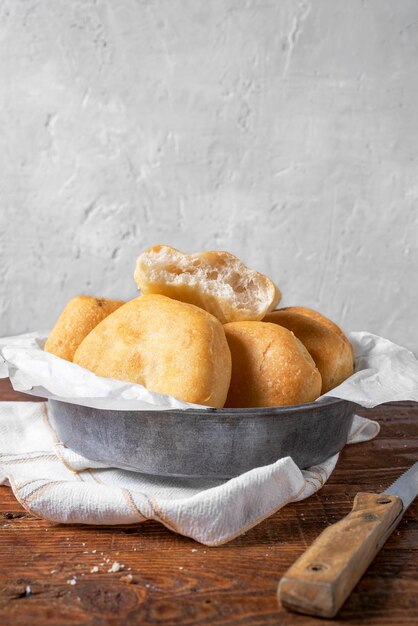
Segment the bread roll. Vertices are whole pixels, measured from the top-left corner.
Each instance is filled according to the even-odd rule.
[[[137,298],[125,304],[95,327],[79,346],[74,357],[74,362],[101,376],[123,380],[142,385],[152,391],[171,395],[183,401],[215,407],[222,407],[227,395],[231,373],[231,357],[222,324],[215,317],[195,306],[179,302],[161,295],[146,295]]]
[[[269,278],[245,266],[238,258],[227,252],[212,251],[187,255],[167,245],[154,246],[138,257],[135,273],[135,281],[143,294],[162,294],[178,300],[196,305],[210,312],[223,323],[244,320],[260,320],[277,305],[281,297],[280,291]]]
[[[308,307],[298,306],[291,306],[278,309],[280,311],[284,311],[292,313],[297,313],[313,319],[318,322],[321,323],[338,334],[342,337],[346,339],[345,335],[341,328],[335,323],[331,320],[322,314],[315,310]]]
[[[313,401],[319,396],[321,389],[321,376],[313,360],[304,346],[290,331],[276,324],[250,321],[229,323],[224,326],[225,332],[232,357],[232,378],[225,407],[264,407],[300,404]]]
[[[100,322],[111,313],[112,313],[125,302],[101,298],[97,298],[83,295],[79,295],[69,301],[60,315],[45,344],[44,349],[48,352],[67,360],[72,361],[76,349],[89,332]]]
[[[292,331],[295,335],[305,346],[309,352],[322,376],[322,395],[337,386],[353,373],[353,360],[350,345],[342,336],[322,323],[304,315],[283,310],[279,310],[268,314],[264,319],[265,323],[275,323]]]

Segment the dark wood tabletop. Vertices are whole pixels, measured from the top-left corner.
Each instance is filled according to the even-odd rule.
[[[406,402],[388,404],[360,413],[381,422],[381,434],[374,441],[346,447],[342,452],[335,471],[321,491],[305,501],[289,505],[242,536],[221,547],[209,548],[167,530],[164,526],[151,521],[135,526],[97,527],[53,524],[34,518],[21,507],[7,487],[0,487],[0,626],[64,626],[201,625],[252,625],[317,626],[321,624],[355,624],[409,626],[418,625],[418,500],[409,508],[400,524],[359,583],[336,619],[326,621],[286,612],[277,604],[276,591],[279,578],[326,526],[333,523],[349,512],[357,491],[380,491],[418,459],[418,404]],[[0,381],[0,400],[34,400],[12,390],[8,381]],[[108,572],[106,566],[93,573],[92,568],[107,561],[125,564],[124,571]],[[78,577],[75,586],[69,583],[73,576]]]

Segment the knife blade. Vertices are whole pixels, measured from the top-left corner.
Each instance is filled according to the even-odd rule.
[[[278,598],[283,607],[289,610],[310,615],[330,618],[335,616],[359,580],[401,519],[406,510],[418,494],[418,462],[416,462],[393,483],[381,493],[358,493],[354,500],[352,511],[341,520],[325,529],[314,542],[289,569],[281,579],[278,589]]]
[[[416,462],[407,470],[396,479],[384,492],[385,494],[400,497],[403,503],[403,511],[407,509],[418,494],[418,462]]]

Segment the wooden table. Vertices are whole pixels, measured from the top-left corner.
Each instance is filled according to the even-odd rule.
[[[336,620],[328,621],[288,613],[278,606],[275,595],[278,581],[284,572],[325,527],[349,512],[355,494],[360,490],[381,490],[418,459],[418,403],[394,403],[361,413],[381,422],[382,432],[374,441],[345,448],[333,475],[321,491],[304,502],[289,505],[242,536],[222,547],[208,548],[174,533],[152,521],[136,526],[99,527],[54,525],[31,517],[15,500],[9,488],[0,486],[0,626],[139,625],[254,625],[277,624],[283,625],[356,624],[408,626],[418,625],[418,499],[411,507],[349,599]],[[34,400],[11,390],[8,381],[0,381],[0,400]],[[108,573],[104,566],[96,574],[90,570],[107,559],[125,564],[124,572]],[[73,575],[77,575],[77,585],[68,584]],[[132,573],[132,581],[125,577]]]

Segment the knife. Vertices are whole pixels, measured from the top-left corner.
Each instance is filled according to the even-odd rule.
[[[418,462],[416,462],[389,487],[382,493],[358,493],[354,500],[352,511],[341,520],[325,529],[314,542],[289,569],[281,579],[277,594],[282,606],[292,611],[322,617],[331,618],[335,616],[357,583],[399,522],[408,507],[418,494]]]

